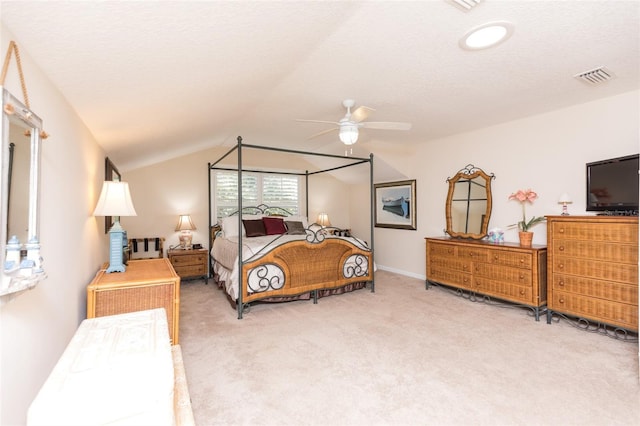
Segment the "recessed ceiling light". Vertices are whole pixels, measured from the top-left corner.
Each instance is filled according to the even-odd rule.
[[[512,23],[505,21],[497,21],[495,22],[491,22],[475,27],[466,33],[459,42],[460,47],[466,50],[479,50],[489,48],[497,45],[505,41],[513,34],[514,26]]]

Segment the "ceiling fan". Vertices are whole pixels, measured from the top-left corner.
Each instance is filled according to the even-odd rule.
[[[347,113],[339,122],[316,120],[311,120],[299,119],[296,121],[305,122],[325,123],[335,125],[336,127],[319,132],[309,137],[309,139],[313,138],[338,130],[340,139],[345,145],[352,145],[356,143],[359,135],[359,128],[393,130],[407,130],[411,129],[411,123],[397,122],[373,122],[365,121],[371,112],[376,110],[365,106],[360,106],[352,112],[351,111],[355,104],[355,100],[347,99],[342,102],[343,106],[347,109]]]

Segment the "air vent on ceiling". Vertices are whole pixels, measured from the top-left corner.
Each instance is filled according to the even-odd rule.
[[[473,8],[479,4],[483,0],[448,0],[450,4],[452,4],[466,11],[472,10]]]
[[[595,85],[603,83],[613,78],[614,78],[614,73],[603,67],[599,67],[594,69],[574,75],[575,78],[584,82],[590,85]]]

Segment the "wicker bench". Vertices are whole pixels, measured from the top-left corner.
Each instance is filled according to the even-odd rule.
[[[190,426],[195,424],[191,407],[180,347],[170,345],[165,309],[155,309],[83,320],[65,351],[29,408],[27,415],[27,425],[151,424],[171,426],[175,425]]]

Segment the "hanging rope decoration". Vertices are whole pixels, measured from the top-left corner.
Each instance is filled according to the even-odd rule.
[[[26,85],[22,68],[19,50],[17,44],[11,39],[5,58],[0,79],[0,86],[4,86],[4,84],[12,54],[15,54],[16,60],[25,106],[30,110],[30,105]],[[5,112],[10,115],[14,113],[14,107],[8,103],[5,107]],[[46,139],[49,135],[42,129],[40,135],[42,139]],[[30,130],[25,131],[25,136],[30,136]]]

